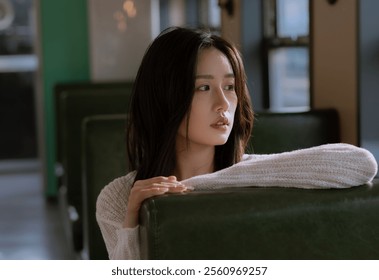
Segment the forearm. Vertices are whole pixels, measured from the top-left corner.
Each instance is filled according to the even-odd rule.
[[[240,187],[253,186],[258,186],[267,187],[271,186],[286,187],[309,188],[344,188],[364,184],[371,181],[377,172],[377,164],[372,154],[366,150],[345,144],[331,144],[300,150],[278,154],[264,155],[252,155],[247,159],[233,166],[214,173],[195,177],[183,181],[184,184],[192,186],[196,189],[213,189],[238,186]]]
[[[139,238],[139,227],[137,226],[133,228],[125,228],[118,226],[114,225],[108,221],[106,221],[99,217],[97,217],[98,222],[105,243],[107,248],[109,259],[114,260],[120,260],[125,259],[127,260],[140,259]]]
[[[112,251],[111,249],[108,257],[112,260],[136,260],[140,259],[139,225],[134,228],[123,228],[116,231],[117,235],[117,242]]]
[[[116,179],[106,186],[99,195],[96,205],[96,218],[102,234],[108,253],[109,259],[139,259],[139,226],[127,228],[123,228],[128,205],[127,202],[132,184],[134,180],[134,173],[130,173],[127,175]]]

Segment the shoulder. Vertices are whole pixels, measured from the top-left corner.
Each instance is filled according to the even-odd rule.
[[[103,188],[99,195],[97,199],[96,208],[97,214],[100,215],[105,212],[118,212],[113,210],[119,209],[122,212],[126,209],[127,203],[131,188],[132,188],[134,180],[136,173],[137,172],[133,171],[124,176],[115,179]]]

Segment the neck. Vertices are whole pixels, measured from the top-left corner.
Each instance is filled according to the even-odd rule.
[[[194,176],[206,174],[214,172],[214,160],[215,148],[212,146],[194,147],[194,145],[189,146],[191,147],[179,148],[177,149],[176,158],[176,165],[174,174],[180,181],[187,179]]]

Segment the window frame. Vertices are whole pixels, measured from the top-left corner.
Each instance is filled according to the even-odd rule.
[[[262,65],[263,71],[263,90],[264,88],[263,105],[264,109],[270,110],[271,106],[270,95],[271,97],[270,82],[270,51],[280,48],[308,48],[308,78],[310,84],[310,64],[311,60],[310,53],[310,28],[308,28],[308,36],[286,37],[282,37],[278,35],[278,9],[277,0],[262,0],[262,11],[263,15],[262,19],[263,39],[262,45],[263,59]],[[311,91],[309,88],[309,109],[312,105]],[[310,0],[308,0],[308,14],[310,19]],[[288,110],[296,110],[296,107],[288,107]]]

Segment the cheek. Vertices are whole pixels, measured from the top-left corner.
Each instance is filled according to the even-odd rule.
[[[196,102],[195,99],[192,103],[189,115],[184,118],[181,123],[178,130],[178,134],[184,138],[191,137],[195,132],[195,135],[197,131],[202,131],[202,125],[206,119],[206,116],[204,108],[205,107],[203,103],[201,102]]]
[[[200,120],[204,120],[204,117],[208,114],[210,109],[209,109],[211,105],[208,99],[203,96],[204,97],[199,97],[195,95],[192,102],[190,116],[190,121],[191,123],[195,123]]]
[[[233,118],[234,118],[236,110],[238,104],[238,100],[237,96],[235,96],[229,99],[229,112]]]
[[[238,99],[236,95],[230,102],[230,107],[231,107],[233,111],[235,111],[238,104]]]

